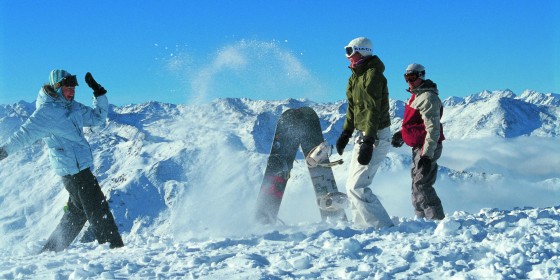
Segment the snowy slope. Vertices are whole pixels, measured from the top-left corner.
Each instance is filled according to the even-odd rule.
[[[279,216],[286,222],[285,226],[262,227],[252,222],[253,210],[277,118],[287,108],[310,106],[319,114],[326,139],[334,144],[342,126],[347,104],[343,102],[320,104],[307,100],[266,101],[243,99],[222,99],[203,105],[177,105],[154,102],[112,108],[106,126],[84,130],[94,151],[95,171],[128,246],[111,252],[95,243],[75,243],[65,253],[34,256],[56,225],[67,197],[58,177],[51,170],[41,141],[0,162],[0,234],[0,278],[193,278],[224,279],[329,278],[336,279],[444,277],[473,278],[488,277],[535,278],[560,277],[559,238],[560,211],[557,207],[560,190],[560,167],[558,140],[558,96],[527,91],[519,96],[505,90],[446,100],[444,124],[447,138],[436,187],[449,218],[440,224],[413,219],[409,195],[410,149],[392,149],[373,183],[373,188],[397,223],[397,227],[380,231],[354,229],[351,224],[321,224],[308,175],[301,160],[295,163]],[[0,105],[0,144],[33,112],[34,104],[21,102],[13,105]],[[391,100],[392,128],[398,128],[405,102]],[[347,166],[333,169],[339,188],[344,192]],[[348,160],[349,151],[342,157]]]

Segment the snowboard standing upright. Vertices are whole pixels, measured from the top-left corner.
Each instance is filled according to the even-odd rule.
[[[289,109],[282,114],[277,124],[274,138],[272,146],[257,202],[257,207],[256,220],[264,224],[275,223],[284,193],[297,152],[298,147],[300,147],[304,155],[308,155],[313,148],[319,145],[324,141],[319,119],[314,110],[308,107],[303,107],[296,109]],[[310,174],[315,193],[318,200],[328,194],[338,192],[333,173],[330,167],[316,166],[309,169]],[[320,213],[323,220],[330,218],[346,220],[344,209],[339,209],[335,211],[328,211],[320,209]]]

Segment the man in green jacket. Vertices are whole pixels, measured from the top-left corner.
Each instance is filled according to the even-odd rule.
[[[346,93],[348,101],[348,107],[343,130],[336,144],[337,152],[342,155],[345,147],[356,130],[354,147],[349,169],[349,174],[346,185],[354,224],[360,227],[373,227],[377,228],[393,226],[393,222],[377,197],[372,191],[369,186],[372,182],[377,170],[390,148],[390,141],[391,135],[390,128],[389,103],[387,81],[384,75],[385,66],[378,56],[372,54],[372,43],[368,38],[361,37],[351,40],[346,47],[346,56],[350,63],[349,69],[353,72],[348,82]]]

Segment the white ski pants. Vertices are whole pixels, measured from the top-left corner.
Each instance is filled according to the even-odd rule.
[[[350,208],[353,218],[354,225],[358,227],[373,227],[377,229],[384,227],[388,227],[393,226],[393,222],[377,197],[369,187],[375,175],[377,170],[386,156],[390,148],[391,135],[389,127],[378,131],[378,139],[375,144],[371,161],[368,165],[362,165],[357,161],[360,147],[362,144],[362,134],[360,131],[355,138],[355,142],[352,154],[346,186],[350,203]]]

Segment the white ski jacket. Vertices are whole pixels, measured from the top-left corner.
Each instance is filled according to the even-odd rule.
[[[83,126],[98,126],[105,122],[108,112],[108,100],[105,94],[93,99],[93,108],[84,105],[74,100],[68,101],[58,92],[50,90],[46,85],[39,92],[36,104],[36,109],[21,127],[7,141],[3,146],[8,155],[33,143],[42,138],[49,150],[49,158],[57,174],[63,176],[76,174],[82,170],[93,167],[92,151],[83,133]]]

